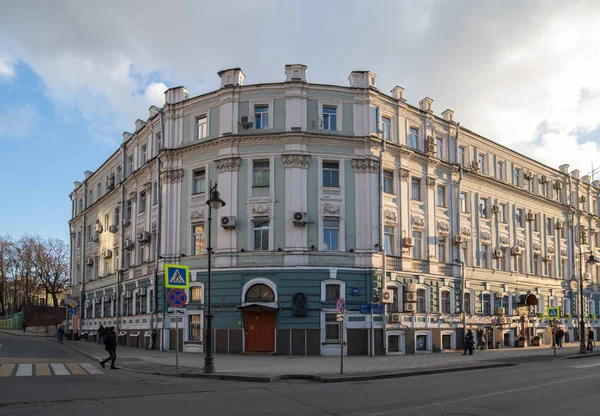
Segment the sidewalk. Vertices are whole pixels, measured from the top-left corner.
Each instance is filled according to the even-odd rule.
[[[4,333],[16,336],[39,337],[51,337],[51,338],[55,337],[55,332],[54,328],[50,328],[48,333],[36,331],[33,331],[29,329],[25,332],[21,330],[4,329],[0,329],[0,333]]]
[[[202,373],[204,354],[179,353],[179,368],[175,369],[175,353],[124,347],[117,347],[117,366],[122,369],[153,374],[187,377],[209,377],[234,380],[267,382],[283,379],[309,379],[325,382],[353,381],[400,377],[488,368],[504,367],[529,362],[550,361],[578,357],[579,344],[573,342],[561,350],[557,350],[557,356],[553,357],[553,350],[548,346],[519,349],[509,349],[489,350],[482,353],[475,352],[473,356],[464,356],[459,352],[369,357],[363,356],[344,356],[344,375],[340,375],[340,357],[304,356],[266,356],[220,354],[215,356],[216,374],[208,375]],[[94,359],[100,360],[107,357],[104,347],[96,343],[85,341],[65,341],[65,344]],[[600,352],[585,356],[600,356]]]

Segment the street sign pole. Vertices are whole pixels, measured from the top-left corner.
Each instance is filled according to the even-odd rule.
[[[341,321],[340,322],[340,349],[341,347],[340,356],[340,374],[343,374],[343,369],[344,349],[344,317],[346,316],[343,316]]]
[[[179,361],[179,324],[178,326],[179,320],[179,316],[175,317],[176,321],[176,369],[178,369]]]

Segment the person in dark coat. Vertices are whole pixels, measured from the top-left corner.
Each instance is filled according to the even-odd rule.
[[[557,347],[562,350],[562,346],[563,338],[565,334],[564,330],[561,328],[560,327],[556,333],[556,338]]]
[[[595,336],[594,335],[594,331],[590,328],[588,328],[588,334],[587,351],[593,351],[594,343],[595,339],[594,341]]]
[[[100,362],[101,366],[105,369],[105,364],[109,361],[111,361],[111,369],[116,369],[115,365],[116,355],[117,338],[114,327],[111,326],[106,332],[105,337],[105,349],[110,354],[108,358]]]
[[[56,332],[56,336],[58,340],[58,342],[62,344],[63,342],[64,333],[65,333],[64,329],[62,325],[60,325],[57,330]]]
[[[473,330],[468,330],[466,335],[464,339],[464,351],[463,355],[467,355],[467,350],[469,353],[469,355],[473,355],[474,341],[474,337],[472,331]]]
[[[102,323],[99,327],[97,332],[98,336],[98,343],[100,344],[104,344],[105,342],[105,337],[107,329],[103,327]]]
[[[28,322],[26,321],[24,321],[21,325],[23,332],[26,332],[26,329],[28,325]]]

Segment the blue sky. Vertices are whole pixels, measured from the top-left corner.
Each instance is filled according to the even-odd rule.
[[[123,131],[133,131],[136,118],[147,119],[149,105],[163,105],[165,88],[182,84],[195,96],[219,87],[218,70],[239,66],[245,71],[247,84],[284,80],[284,64],[301,63],[308,65],[308,82],[346,85],[350,71],[369,69],[378,74],[378,87],[386,93],[398,84],[406,89],[405,96],[415,106],[424,96],[432,97],[437,115],[449,107],[455,111],[455,119],[468,128],[556,168],[565,162],[585,174],[600,163],[598,146],[600,134],[600,1],[512,1],[494,2],[425,0],[421,1],[292,0],[283,2],[278,0],[213,2],[180,0],[167,4],[156,0],[103,1],[58,0],[51,2],[4,2],[0,20],[0,235],[20,236],[27,233],[68,239],[69,195],[75,181],[82,181],[84,170],[94,170],[117,149]]]

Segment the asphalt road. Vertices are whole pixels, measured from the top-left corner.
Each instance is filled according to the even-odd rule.
[[[0,363],[66,363],[93,364],[102,374],[31,376],[0,376],[0,415],[121,415],[178,415],[187,414],[210,415],[338,415],[342,416],[431,415],[597,415],[600,384],[600,359],[596,358],[525,364],[513,367],[363,382],[324,384],[314,382],[292,381],[264,384],[150,376],[121,370],[105,370],[67,347],[53,341],[0,334]]]

